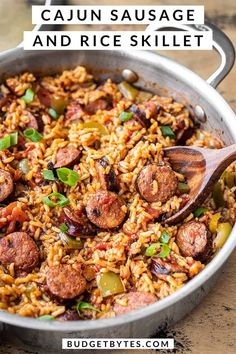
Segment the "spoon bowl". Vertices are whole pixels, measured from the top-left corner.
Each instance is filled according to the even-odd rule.
[[[165,223],[171,224],[179,222],[186,218],[194,209],[200,206],[211,192],[216,182],[217,182],[224,171],[236,158],[236,143],[227,147],[220,149],[215,149],[203,148],[192,146],[177,146],[166,148],[164,150],[165,156],[168,158],[173,170],[184,175],[190,188],[189,199],[185,206],[172,216],[164,220]]]

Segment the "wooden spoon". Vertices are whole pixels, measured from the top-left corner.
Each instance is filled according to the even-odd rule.
[[[194,209],[202,205],[202,204],[212,190],[216,182],[217,182],[224,171],[236,158],[236,143],[227,147],[220,149],[208,149],[191,146],[187,147],[183,146],[176,146],[164,149],[165,156],[168,158],[173,170],[184,175],[190,188],[189,198],[190,198],[186,205],[175,214],[162,222],[171,224],[179,222],[186,218]]]

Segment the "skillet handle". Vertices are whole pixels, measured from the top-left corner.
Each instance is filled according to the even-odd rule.
[[[213,34],[213,48],[217,51],[221,58],[221,62],[218,68],[207,80],[208,83],[215,88],[219,85],[222,80],[226,77],[232,68],[234,64],[235,60],[235,50],[233,45],[231,41],[227,35],[216,26],[210,23],[206,22],[205,24],[199,25],[178,25],[177,29],[187,30],[191,29],[201,31],[207,31],[211,30]],[[163,27],[158,27],[154,24],[150,24],[145,30],[157,30],[164,29]],[[171,29],[169,27],[165,27],[165,29]]]
[[[212,24],[208,23],[204,25],[194,26],[202,30],[212,30],[213,36],[213,48],[217,51],[221,58],[221,62],[218,68],[207,80],[208,83],[215,88],[219,85],[222,80],[226,77],[231,70],[235,62],[235,50],[233,45],[231,41],[227,35],[216,26]]]

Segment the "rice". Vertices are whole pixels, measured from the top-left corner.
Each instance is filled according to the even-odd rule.
[[[36,318],[45,315],[50,315],[56,318],[65,313],[68,307],[74,309],[77,301],[82,300],[88,302],[101,311],[81,310],[81,319],[109,318],[115,315],[113,307],[115,302],[122,306],[128,306],[128,299],[114,296],[102,296],[97,284],[97,277],[87,282],[87,290],[69,304],[65,301],[59,301],[48,290],[46,280],[48,269],[63,264],[68,264],[77,269],[88,266],[96,267],[96,275],[112,272],[119,276],[127,293],[134,291],[154,294],[157,301],[173,293],[201,271],[209,260],[203,261],[181,255],[176,239],[179,225],[168,226],[152,216],[151,209],[160,215],[171,215],[181,208],[184,196],[175,194],[165,202],[156,202],[150,203],[143,199],[137,190],[136,181],[141,170],[148,164],[161,164],[166,161],[163,155],[163,148],[174,145],[175,141],[168,136],[164,137],[160,128],[167,125],[176,133],[182,129],[186,130],[194,125],[189,112],[185,106],[169,97],[152,96],[149,100],[160,108],[158,114],[152,119],[151,107],[146,110],[146,117],[151,120],[148,128],[134,120],[122,123],[118,116],[124,111],[128,110],[133,102],[123,98],[118,86],[109,79],[98,87],[93,78],[83,67],[78,67],[73,70],[67,70],[57,76],[37,78],[30,72],[6,80],[5,84],[1,86],[2,95],[7,96],[9,100],[1,107],[0,130],[0,138],[18,130],[20,137],[30,122],[28,112],[42,119],[43,127],[43,140],[38,142],[24,141],[23,145],[0,151],[0,169],[10,172],[16,185],[14,199],[19,207],[24,209],[28,219],[16,226],[12,231],[26,231],[37,244],[40,256],[39,265],[28,274],[17,275],[14,264],[0,265],[0,308],[14,314]],[[51,193],[62,193],[69,199],[71,208],[77,208],[79,202],[86,206],[89,196],[103,187],[97,178],[96,162],[105,157],[109,164],[100,171],[108,175],[112,168],[119,181],[118,195],[125,202],[121,209],[127,215],[125,221],[117,230],[99,230],[95,236],[86,238],[81,249],[69,249],[60,238],[60,220],[61,208],[57,206],[52,208],[41,201]],[[109,96],[113,103],[113,109],[98,109],[94,114],[84,115],[66,125],[65,114],[60,114],[58,120],[53,120],[38,94],[40,88],[53,95],[60,95],[67,103],[75,100],[83,107],[95,101]],[[72,145],[81,151],[80,159],[72,168],[80,174],[80,179],[76,186],[59,185],[57,181],[44,181],[40,171],[48,169],[48,163],[56,164],[58,150]],[[221,212],[221,221],[233,224],[236,216],[235,187],[229,188],[222,179],[221,185],[226,206],[217,209],[211,195],[203,205],[209,210],[200,220],[208,226],[213,213]],[[168,245],[170,252],[162,262],[172,263],[179,267],[176,271],[158,276],[152,272],[152,258],[145,256],[145,250],[152,244],[159,242],[163,231],[168,232],[169,238]],[[220,148],[222,143],[209,133],[196,128],[194,133],[185,144],[203,147]],[[2,206],[0,213],[1,234],[2,240],[8,233],[8,219],[1,214]],[[28,106],[21,97],[29,87],[35,92],[33,100]],[[23,158],[28,160],[29,170],[26,174],[19,173],[18,164]],[[83,126],[87,121],[99,123],[108,131],[104,135],[96,126],[89,128]],[[154,181],[152,187],[154,194],[158,193],[158,183]],[[176,172],[178,181],[183,182],[184,176]],[[190,214],[185,221],[194,220],[194,215]],[[229,172],[234,173],[234,165],[228,168]],[[216,234],[210,234],[211,243]],[[0,176],[0,184],[4,182]]]

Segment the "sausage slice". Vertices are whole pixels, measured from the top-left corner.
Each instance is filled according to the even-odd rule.
[[[100,190],[90,196],[87,203],[86,209],[87,215],[91,222],[97,226],[101,228],[107,229],[111,229],[116,227],[120,225],[124,219],[126,214],[122,209],[122,206],[124,206],[124,203],[120,197],[116,194],[112,192],[104,191]]]
[[[185,271],[183,267],[181,267],[176,263],[175,263],[172,261],[167,261],[160,258],[152,258],[151,272],[158,277],[162,278],[162,275],[168,275],[172,273],[176,273],[183,272]]]
[[[188,256],[198,259],[204,259],[210,251],[209,238],[209,233],[205,224],[199,221],[191,221],[182,225],[179,229],[176,237],[176,241],[179,248],[183,256],[187,257]]]
[[[97,229],[89,220],[86,214],[84,206],[83,207],[82,203],[78,205],[78,209],[77,210],[73,209],[70,207],[64,207],[62,213],[60,217],[61,222],[65,222],[68,227],[67,232],[70,235],[76,237],[88,237],[96,235],[97,231]]]
[[[146,116],[145,110],[144,112],[140,107],[136,106],[138,105],[133,104],[129,109],[129,111],[133,113],[133,119],[134,119],[140,123],[143,126],[147,128],[149,128],[151,124],[150,118],[149,120]]]
[[[61,264],[58,266],[50,267],[47,273],[46,278],[47,285],[51,293],[55,296],[61,299],[72,299],[78,296],[83,293],[86,289],[87,284],[85,279],[81,273],[73,268],[69,265],[65,264]]]
[[[57,317],[57,320],[62,321],[75,321],[80,320],[80,317],[76,311],[71,309],[69,309],[65,311],[65,313]]]
[[[85,106],[85,109],[86,113],[91,114],[91,115],[96,113],[99,110],[110,110],[113,108],[112,99],[110,96],[106,96],[108,97],[100,98],[98,99],[89,103]]]
[[[101,189],[117,192],[119,191],[119,184],[113,168],[111,166],[108,173],[105,173],[104,170],[109,166],[109,162],[104,156],[103,158],[96,162],[95,165],[96,170],[97,174],[97,178],[101,186]]]
[[[5,267],[14,262],[14,267],[17,274],[24,272],[29,273],[36,267],[39,261],[39,251],[33,239],[25,232],[15,232],[6,236],[0,240],[0,262]]]
[[[65,116],[65,122],[67,126],[70,122],[71,122],[75,120],[79,119],[85,114],[83,106],[78,102],[74,101],[75,102],[71,102],[67,107],[67,110]]]
[[[13,189],[13,179],[10,173],[4,170],[0,169],[0,202],[2,202],[4,200],[12,193]]]
[[[75,164],[78,160],[80,156],[81,152],[78,150],[73,146],[67,146],[67,147],[59,149],[57,153],[56,160],[57,160],[55,166],[54,164],[54,168],[64,167],[69,166]]]
[[[113,309],[116,315],[120,315],[125,314],[131,311],[139,309],[151,304],[157,301],[157,300],[156,296],[150,293],[142,292],[129,292],[129,293],[119,296],[116,298],[123,299],[127,299],[127,306],[123,306],[116,302],[114,305]]]
[[[178,183],[177,177],[170,167],[166,166],[160,166],[153,164],[151,164],[144,167],[139,174],[137,181],[137,187],[140,194],[143,198],[149,202],[155,202],[159,201],[163,203],[167,201],[167,200],[174,195],[177,189]]]

